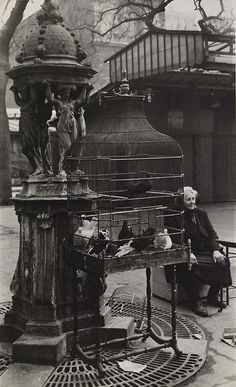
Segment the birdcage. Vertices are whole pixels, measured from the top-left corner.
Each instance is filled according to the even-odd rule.
[[[69,240],[75,251],[88,259],[91,264],[97,259],[103,260],[106,270],[111,271],[120,269],[131,268],[150,266],[164,253],[171,263],[171,255],[173,255],[173,264],[178,250],[182,248],[183,219],[183,210],[175,204],[181,200],[183,180],[183,160],[181,155],[171,156],[158,156],[143,154],[128,156],[103,156],[71,158],[68,162],[79,167],[88,181],[89,191],[86,195],[86,199],[90,204],[87,211],[83,208],[74,209],[74,202],[80,195],[74,189],[74,173],[68,175],[68,208],[71,226]],[[168,167],[174,163],[176,171],[169,171]],[[180,225],[175,227],[169,227],[170,224]]]
[[[68,158],[67,193],[68,213],[70,221],[70,228],[64,244],[66,261],[75,268],[74,273],[79,270],[96,279],[101,286],[95,289],[93,301],[96,306],[95,330],[96,336],[96,353],[93,359],[86,357],[78,342],[77,278],[74,274],[74,340],[76,351],[87,363],[97,366],[100,377],[104,375],[100,353],[100,340],[102,340],[100,299],[106,288],[106,274],[134,269],[146,268],[146,301],[143,306],[147,314],[146,328],[142,331],[142,320],[138,326],[142,332],[138,335],[129,337],[125,340],[145,339],[150,336],[158,344],[157,349],[171,346],[177,355],[181,355],[176,340],[176,301],[175,264],[182,262],[188,262],[190,254],[183,242],[183,155],[180,147],[175,140],[153,128],[148,122],[143,110],[144,96],[130,94],[127,80],[124,76],[119,93],[104,97],[95,114],[90,115],[91,119],[86,136],[79,139],[74,149],[73,157]],[[172,286],[172,338],[169,340],[158,337],[151,328],[151,267],[170,264],[173,272]],[[78,177],[86,181],[86,191],[78,190]],[[118,338],[115,342],[122,343],[124,338]]]

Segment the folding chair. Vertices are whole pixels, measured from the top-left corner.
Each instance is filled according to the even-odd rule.
[[[218,241],[224,248],[226,256],[230,259],[235,258],[236,258],[236,242],[229,241],[223,240],[218,240]],[[232,284],[231,286],[227,286],[225,289],[226,297],[226,304],[229,305],[229,299],[231,298],[235,298],[236,296],[229,296],[229,291],[232,289],[236,289],[236,286]],[[221,290],[221,299],[223,302],[223,297],[224,289],[223,287]]]

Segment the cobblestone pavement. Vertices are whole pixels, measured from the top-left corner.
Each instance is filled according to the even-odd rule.
[[[178,313],[186,314],[195,319],[199,325],[201,325],[205,331],[209,341],[208,348],[208,355],[206,363],[194,378],[184,383],[183,386],[202,387],[231,387],[236,386],[236,350],[221,341],[222,332],[222,328],[227,327],[236,327],[236,299],[231,299],[229,307],[220,314],[214,309],[209,309],[211,318],[206,318],[196,317],[188,308],[188,304],[178,305]],[[10,283],[18,257],[19,241],[19,225],[12,205],[4,207],[0,207],[0,302],[11,301],[11,294],[9,289]],[[220,238],[230,240],[236,240],[236,202],[228,203],[213,204],[201,206],[207,210],[210,218]],[[108,289],[105,295],[110,296],[117,287],[127,285],[135,287],[141,292],[145,292],[145,270],[137,270],[118,274],[110,275],[107,280],[108,284]],[[165,301],[154,298],[153,303],[159,306],[169,307],[169,303]],[[235,278],[236,265],[236,259],[232,266],[233,277]],[[21,384],[17,384],[17,386],[25,385],[24,380]],[[0,386],[7,387],[2,385],[0,380]],[[8,387],[15,387],[12,384]]]

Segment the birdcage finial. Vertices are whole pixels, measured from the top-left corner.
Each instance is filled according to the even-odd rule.
[[[122,95],[129,95],[130,88],[129,87],[129,83],[127,77],[127,71],[125,70],[122,71],[122,76],[121,83],[119,89],[119,94]]]

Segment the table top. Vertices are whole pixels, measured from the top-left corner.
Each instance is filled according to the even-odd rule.
[[[163,250],[152,249],[142,251],[141,253],[133,252],[120,257],[114,256],[103,257],[99,256],[91,255],[73,246],[65,245],[65,255],[66,263],[79,269],[85,271],[94,272],[100,275],[111,273],[133,270],[149,267],[153,267],[177,264],[182,263],[188,263],[189,259],[188,248],[177,245],[173,245],[171,249]]]

